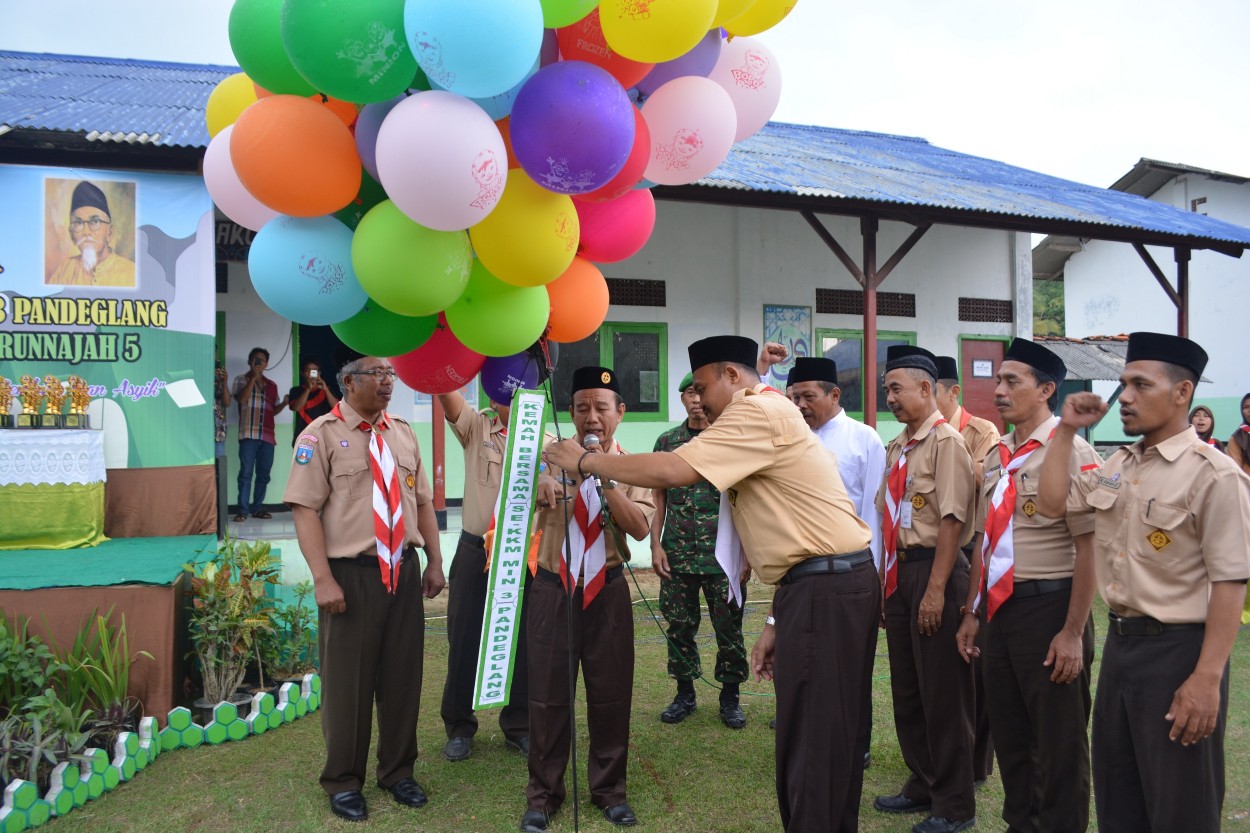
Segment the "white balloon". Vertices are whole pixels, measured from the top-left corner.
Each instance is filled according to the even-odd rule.
[[[734,105],[728,93],[714,81],[696,76],[683,76],[665,83],[643,104],[642,114],[649,128],[651,140],[651,155],[644,173],[645,178],[657,184],[668,185],[689,184],[711,173],[728,155],[733,143],[737,123]]]
[[[737,126],[735,141],[741,141],[759,131],[771,118],[779,103],[782,86],[781,70],[773,52],[759,40],[737,36],[724,45],[717,62],[708,77],[726,90],[733,102],[737,113]]]
[[[255,232],[280,213],[262,203],[248,192],[235,171],[230,155],[229,146],[233,125],[229,125],[219,132],[211,141],[205,153],[203,164],[205,184],[213,201],[226,216],[239,225]]]

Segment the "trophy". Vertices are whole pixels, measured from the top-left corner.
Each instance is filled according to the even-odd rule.
[[[47,374],[42,381],[44,386],[43,395],[46,399],[46,408],[40,416],[41,427],[48,428],[63,428],[63,405],[65,393],[61,382],[55,375]]]
[[[86,410],[90,400],[87,384],[84,379],[75,375],[70,375],[67,380],[71,402],[69,413],[63,417],[64,427],[69,428],[82,429],[89,428],[89,420]]]
[[[16,418],[16,428],[37,428],[41,426],[38,412],[43,403],[44,393],[38,379],[29,375],[23,375],[20,380],[19,395],[22,405],[22,411]]]
[[[5,429],[12,428],[14,424],[13,416],[10,414],[10,410],[13,396],[12,391],[12,385],[11,381],[0,374],[0,429]]]

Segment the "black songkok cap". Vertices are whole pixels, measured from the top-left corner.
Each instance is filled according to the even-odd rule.
[[[70,210],[70,214],[82,207],[93,207],[98,208],[111,218],[106,196],[100,188],[90,182],[84,180],[77,185],[72,193]]]
[[[1004,356],[1004,361],[1016,361],[1024,364],[1051,377],[1057,386],[1061,385],[1066,377],[1066,366],[1060,357],[1045,347],[1027,339],[1015,338],[1010,345]]]
[[[597,366],[586,366],[575,370],[572,377],[571,394],[588,389],[605,389],[610,390],[619,395],[620,389],[617,376],[611,369]]]
[[[1208,360],[1208,354],[1196,343],[1183,337],[1151,332],[1135,332],[1129,334],[1126,363],[1148,360],[1159,361],[1184,367],[1201,377]]]
[[[838,372],[836,364],[832,359],[821,357],[798,357],[788,376],[787,385],[792,385],[803,382],[811,381],[831,383],[838,386]]]
[[[959,381],[959,370],[958,363],[955,358],[947,356],[936,356],[936,362],[938,374],[936,378],[940,380],[954,380],[957,384]]]
[[[754,369],[759,355],[759,346],[755,341],[747,337],[732,335],[724,335],[705,338],[689,345],[688,350],[692,372],[705,365],[713,363],[726,362],[741,364]]]
[[[929,351],[919,347],[903,344],[905,345],[891,345],[887,350],[886,372],[898,369],[912,368],[919,369],[927,373],[936,380],[938,376],[937,357]]]

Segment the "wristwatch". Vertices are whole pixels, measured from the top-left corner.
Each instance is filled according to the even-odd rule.
[[[610,480],[603,481],[602,486],[603,490],[611,490],[617,488],[617,481],[609,479]]]
[[[767,615],[764,623],[768,626],[776,626],[776,619],[771,615]]]
[[[959,614],[961,618],[965,615],[970,614],[979,620],[979,610],[975,607],[970,608],[966,605],[962,605],[959,609]]]

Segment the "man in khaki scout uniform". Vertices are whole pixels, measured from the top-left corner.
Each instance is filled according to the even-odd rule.
[[[622,578],[622,561],[629,559],[624,533],[642,541],[649,532],[654,506],[650,489],[617,484],[604,477],[599,487],[589,477],[589,460],[624,455],[613,434],[626,410],[614,371],[600,367],[583,367],[573,372],[571,414],[577,438],[566,441],[576,450],[566,466],[569,501],[562,500],[563,490],[549,474],[541,477],[537,495],[539,540],[538,570],[530,591],[528,618],[530,746],[528,760],[527,809],[520,820],[521,831],[543,831],[566,797],[564,777],[569,757],[570,666],[580,665],[585,682],[587,718],[591,740],[586,760],[591,799],[611,823],[624,827],[639,823],[625,795],[634,663],[634,625],[628,583]],[[573,553],[571,564],[566,561],[565,536]],[[599,509],[601,500],[607,504],[606,523]],[[586,444],[592,434],[599,442]]]
[[[469,758],[478,725],[472,706],[473,689],[479,657],[482,623],[488,587],[487,556],[484,537],[491,527],[500,486],[511,400],[504,402],[491,401],[491,410],[479,412],[470,406],[458,391],[438,396],[448,421],[464,452],[464,491],[461,536],[449,570],[448,637],[448,669],[441,705],[441,714],[448,739],[442,753],[451,762]],[[506,747],[528,755],[528,686],[525,617],[529,581],[524,587],[515,661],[508,704],[499,711],[499,723]]]
[[[975,825],[975,801],[973,771],[973,683],[970,668],[960,659],[955,642],[962,607],[968,594],[969,561],[959,547],[967,545],[973,534],[975,501],[972,465],[963,439],[938,411],[933,393],[938,373],[936,358],[929,351],[906,344],[888,348],[885,380],[888,407],[906,428],[887,448],[887,473],[878,493],[877,506],[882,516],[884,616],[889,654],[894,716],[900,749],[912,775],[897,795],[876,797],[873,807],[886,813],[931,813],[911,829],[916,833],[952,833]]]
[[[1069,459],[1076,430],[1095,424],[1109,408],[1096,394],[1084,393],[1068,396],[1041,472],[1039,511],[1049,517],[1063,517],[1075,500],[1095,511],[1096,582],[1111,611],[1093,714],[1092,747],[1095,806],[1101,833],[1162,833],[1219,831],[1224,790],[1224,735],[1228,698],[1228,664],[1250,575],[1250,483],[1231,460],[1199,439],[1186,418],[1208,356],[1194,341],[1169,335],[1140,332],[1130,334],[1119,404],[1124,433],[1142,439],[1113,453],[1101,467],[1071,479]]]
[[[979,651],[989,722],[998,743],[996,750],[1005,795],[1002,816],[1014,833],[1080,833],[1087,828],[1090,790],[1088,724],[1090,709],[1090,668],[1093,657],[1093,628],[1090,609],[1094,592],[1093,513],[1086,505],[1074,505],[1063,520],[1050,519],[1037,512],[1039,474],[1059,421],[1052,413],[1067,369],[1059,356],[1029,340],[1017,339],[1009,346],[997,375],[994,404],[1013,429],[983,460],[977,528],[983,537],[977,560],[989,566],[981,610],[973,608],[979,588],[973,585],[957,638],[962,656],[970,663]],[[1068,463],[1072,478],[1102,462],[1087,442],[1079,439]],[[978,628],[978,615],[986,622]]]
[[[855,514],[834,461],[805,423],[798,409],[777,391],[760,383],[755,364],[758,347],[750,338],[723,335],[696,342],[688,347],[695,386],[711,426],[676,451],[616,457],[593,455],[583,461],[583,471],[652,488],[687,486],[705,478],[725,493],[732,524],[721,524],[727,574],[736,575],[742,553],[763,582],[779,585],[763,633],[751,651],[756,676],[775,680],[778,707],[776,784],[782,822],[786,831],[857,831],[863,764],[857,738],[864,680],[871,672],[880,596],[867,527]],[[548,463],[565,469],[577,465],[578,445],[567,442],[547,448]]]
[[[389,361],[366,356],[347,363],[338,376],[345,397],[329,414],[317,418],[299,435],[284,500],[292,509],[299,545],[312,574],[319,613],[319,640],[324,703],[322,719],[327,758],[320,781],[335,815],[354,822],[368,818],[361,787],[365,781],[375,702],[378,719],[377,783],[404,806],[424,806],[427,794],[413,778],[424,644],[423,596],[432,599],[445,587],[437,524],[431,500],[432,492],[409,423],[385,412],[396,378]],[[423,574],[414,556],[416,547],[423,547],[429,560]]]
[[[955,358],[947,356],[937,356],[938,378],[935,390],[938,409],[947,422],[958,430],[966,445],[973,464],[974,483],[981,484],[985,457],[998,445],[1000,437],[996,426],[988,420],[972,415],[960,403],[959,365]],[[994,749],[985,704],[986,697],[978,657],[971,660],[974,686],[974,734],[973,767],[974,783],[979,784],[986,780],[993,770]],[[980,543],[975,539],[962,550],[971,563],[974,550]]]

